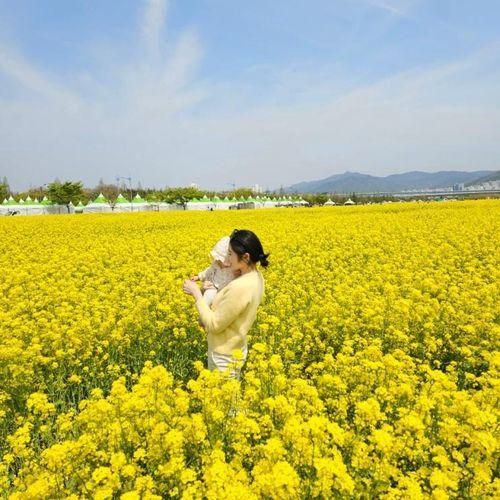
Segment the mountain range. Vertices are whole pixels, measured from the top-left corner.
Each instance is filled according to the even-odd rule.
[[[374,193],[378,192],[383,193],[399,192],[405,190],[446,188],[458,183],[468,185],[500,179],[500,171],[483,170],[470,172],[452,171],[443,171],[431,173],[416,171],[380,177],[354,172],[347,172],[330,176],[324,179],[294,184],[285,189],[289,193]]]

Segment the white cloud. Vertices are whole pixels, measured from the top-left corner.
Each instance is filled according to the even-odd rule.
[[[368,4],[376,8],[381,9],[392,14],[402,17],[408,16],[409,12],[414,5],[416,0],[366,0]]]
[[[22,87],[27,90],[39,95],[41,98],[55,102],[67,107],[74,107],[80,105],[80,100],[77,95],[56,82],[55,79],[37,69],[33,65],[26,61],[19,55],[7,47],[0,45],[0,74],[4,74],[7,78],[14,80]]]
[[[203,51],[196,31],[188,30],[169,42],[168,58],[127,58],[127,66],[115,65],[105,81],[101,81],[89,70],[84,96],[78,90],[77,79],[63,80],[54,77],[5,47],[0,50],[0,76],[16,83],[16,93],[0,99],[0,175],[7,175],[12,186],[19,189],[48,182],[56,177],[82,180],[92,186],[101,177],[113,182],[117,175],[129,176],[145,185],[176,185],[194,182],[207,187],[227,187],[227,183],[251,185],[257,183],[270,187],[323,177],[349,169],[380,175],[413,169],[497,169],[500,156],[500,108],[499,47],[494,45],[461,60],[429,68],[418,68],[381,79],[372,84],[357,86],[342,76],[342,67],[326,68],[296,64],[278,69],[265,66],[252,68],[247,82],[226,81],[211,83],[200,80],[197,73]],[[266,83],[258,96],[253,86],[256,81]],[[151,23],[151,33],[158,33],[163,25]]]
[[[13,83],[14,95],[0,96],[0,164],[3,168],[0,174],[8,176],[12,186],[25,187],[29,184],[41,184],[55,178],[80,178],[92,185],[101,175],[112,181],[117,173],[133,175],[137,181],[139,169],[150,182],[158,182],[147,171],[146,165],[156,168],[163,164],[164,148],[168,149],[167,156],[176,143],[183,143],[177,131],[179,117],[205,97],[203,86],[193,81],[201,55],[201,49],[195,31],[182,32],[176,40],[172,40],[167,57],[150,57],[151,44],[135,59],[126,54],[128,64],[121,66],[114,61],[102,82],[89,70],[72,78],[58,79],[39,69],[12,50],[4,47],[0,48],[0,78]],[[159,41],[166,10],[166,3],[150,1],[146,9],[143,35],[150,41]]]
[[[145,7],[141,26],[142,34],[148,50],[150,54],[158,54],[160,49],[160,41],[162,29],[164,28],[167,12],[167,0],[145,0]]]

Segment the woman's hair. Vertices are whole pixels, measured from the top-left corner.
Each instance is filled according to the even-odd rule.
[[[267,259],[270,255],[265,253],[260,241],[256,234],[249,230],[239,230],[235,229],[230,236],[230,245],[232,249],[240,258],[246,253],[248,253],[253,264],[260,262],[262,267],[267,267],[269,263]]]

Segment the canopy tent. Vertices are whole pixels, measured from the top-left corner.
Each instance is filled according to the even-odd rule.
[[[115,201],[113,211],[118,213],[127,212],[131,212],[132,210],[131,202],[127,199],[120,193]]]
[[[168,211],[182,209],[182,207],[180,207],[176,204],[172,203],[168,203],[163,201],[157,203],[158,209],[158,211]]]
[[[28,212],[34,207],[39,207],[39,201],[35,198],[34,202],[29,195],[25,200],[21,199],[17,202],[11,195],[8,199],[4,199],[0,206],[0,213],[10,213],[18,211],[22,214],[27,215],[32,215]],[[44,205],[53,205],[46,197],[44,198],[45,202]]]
[[[38,199],[32,200],[29,195],[24,202],[21,212],[24,215],[42,215],[46,213],[43,206],[38,202]]]
[[[70,207],[70,212],[68,212],[68,210],[66,206],[52,203],[50,203],[43,206],[43,214],[46,215],[65,214],[72,213]]]
[[[90,202],[84,207],[83,212],[86,213],[108,213],[112,211],[111,207],[106,199],[101,192],[98,197],[92,202]]]
[[[271,197],[266,197],[264,204],[264,208],[272,208],[276,207],[277,203],[276,199]]]
[[[81,201],[79,201],[79,203],[75,206],[74,211],[74,213],[79,214],[83,213],[85,207]]]
[[[24,206],[17,201],[11,195],[9,198],[2,203],[2,211],[4,215],[7,215],[20,214],[23,207]]]
[[[349,198],[345,203],[344,201],[344,205],[355,205],[356,203]]]
[[[333,206],[337,204],[329,198],[324,204],[324,206]]]
[[[6,215],[8,212],[8,207],[7,209],[8,201],[7,199],[4,199],[2,203],[1,205],[0,203],[0,215]]]
[[[255,208],[263,208],[263,203],[261,197],[258,195],[254,197],[254,204]]]
[[[7,202],[2,204],[4,216],[12,214],[29,216],[32,215],[60,214],[64,214],[68,213],[67,207],[63,205],[54,204],[45,196],[40,204],[39,199],[32,200],[29,195],[25,200],[21,199],[17,203],[11,196]]]
[[[186,204],[186,209],[189,210],[205,210],[215,209],[215,203],[211,200],[205,195],[200,199],[194,198]]]
[[[95,198],[94,203],[108,203],[108,201],[105,196],[101,193],[100,193],[96,199]]]
[[[212,208],[214,210],[226,210],[229,208],[229,204],[219,197],[220,196],[215,195],[211,200],[212,206],[208,209]]]
[[[275,199],[275,206],[278,207],[283,207],[288,205],[288,203],[286,199],[282,196],[281,196]]]
[[[132,200],[132,211],[135,212],[140,212],[149,211],[150,209],[150,204],[145,200],[138,194],[136,194],[136,195]]]
[[[231,202],[231,200],[226,196],[222,199],[221,199],[217,196],[213,197],[213,202],[216,210],[229,210],[232,206],[236,206],[236,204]]]

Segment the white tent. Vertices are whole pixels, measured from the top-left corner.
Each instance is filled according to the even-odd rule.
[[[300,199],[298,198],[292,198],[291,202],[293,207],[300,207],[302,204]]]
[[[86,213],[108,213],[112,211],[111,207],[106,199],[101,192],[98,197],[93,201],[89,203],[84,207],[83,212]]]
[[[196,198],[194,198],[192,199],[186,203],[186,210],[202,210],[200,201]]]
[[[135,212],[139,212],[150,211],[151,209],[150,204],[145,200],[138,194],[136,194],[132,201],[132,211]]]
[[[4,214],[7,215],[17,215],[22,213],[21,211],[23,207],[24,206],[17,201],[11,195],[6,202],[4,201],[2,205]]]
[[[264,208],[264,199],[257,195],[254,200],[255,208],[257,209]]]
[[[215,209],[215,203],[212,201],[205,195],[202,199],[197,199],[195,198],[190,201],[186,204],[186,210],[201,210],[206,211],[211,209]]]
[[[25,210],[26,215],[48,215],[67,214],[68,212],[67,207],[64,205],[55,204],[46,197],[45,195],[40,203],[36,200],[31,202],[31,206],[27,206],[26,203],[22,206],[26,209]]]
[[[344,205],[355,205],[356,203],[349,198],[345,203],[344,201]]]
[[[6,199],[4,199],[2,203],[0,205],[0,215],[7,215],[8,211],[7,204],[8,204],[8,200]]]
[[[225,208],[227,207],[223,206],[223,202],[219,196],[215,195],[210,201],[212,204],[212,210],[226,209]]]
[[[157,202],[158,210],[159,211],[168,211],[175,210],[177,209],[177,205],[172,203],[172,204],[165,202],[159,202],[158,204]]]
[[[337,204],[329,198],[324,204],[324,206],[333,206]]]
[[[23,213],[27,215],[43,215],[44,213],[44,206],[41,205],[36,198],[33,201],[29,195],[25,200],[22,212]]]
[[[272,208],[276,207],[278,203],[276,199],[275,198],[267,197],[266,196],[264,203],[264,208]]]
[[[285,207],[289,205],[290,204],[289,200],[285,197],[282,196],[278,198],[276,205],[278,207]]]
[[[204,195],[202,199],[199,201],[203,204],[205,204],[205,210],[211,210],[215,209],[215,203],[209,198],[205,195]]]
[[[131,212],[132,210],[132,205],[130,201],[128,200],[120,193],[116,199],[113,211],[119,213],[127,212]]]
[[[216,203],[216,209],[219,210],[229,210],[232,205],[231,201],[227,196],[222,199],[217,198],[219,197],[214,197],[214,201],[217,200]]]
[[[81,201],[75,206],[74,211],[75,214],[79,214],[83,213],[85,207]]]

